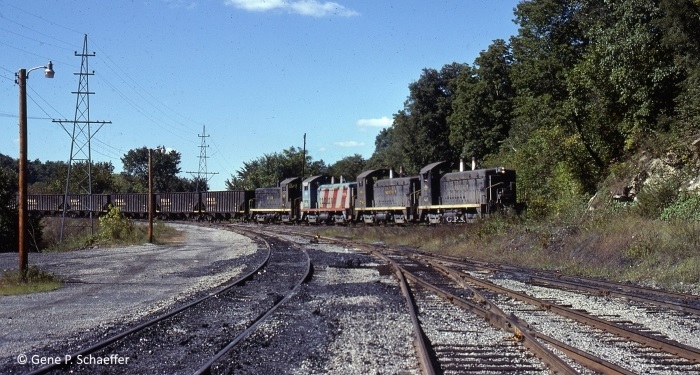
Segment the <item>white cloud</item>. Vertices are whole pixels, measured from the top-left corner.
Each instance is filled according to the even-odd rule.
[[[243,10],[259,12],[264,12],[274,10],[281,10],[306,16],[319,17],[334,15],[346,17],[357,16],[359,13],[334,2],[323,2],[316,0],[226,0],[225,4],[230,5]]]
[[[382,127],[382,128],[392,126],[393,120],[385,116],[379,118],[363,119],[359,119],[356,123],[358,127]]]
[[[237,8],[246,10],[251,11],[258,11],[262,12],[274,9],[284,8],[286,6],[285,1],[281,0],[227,0],[225,4],[231,5]]]
[[[364,142],[350,141],[344,141],[340,142],[337,142],[333,143],[337,146],[342,147],[361,147],[365,145],[365,143]]]
[[[198,7],[198,3],[196,1],[182,0],[164,0],[169,6],[170,8],[174,9],[183,8],[187,10],[192,10]]]

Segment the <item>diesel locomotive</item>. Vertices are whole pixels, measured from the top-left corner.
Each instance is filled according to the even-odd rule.
[[[500,167],[495,168],[464,170],[462,162],[458,171],[453,171],[451,163],[443,161],[430,164],[421,169],[417,176],[395,176],[391,169],[364,170],[353,183],[342,179],[337,182],[331,176],[319,175],[306,178],[294,177],[287,178],[274,187],[259,188],[254,191],[245,190],[204,192],[158,193],[153,196],[156,217],[163,219],[206,220],[237,220],[264,223],[345,224],[355,223],[378,224],[389,223],[393,224],[426,223],[430,224],[468,222],[516,205],[516,171]],[[43,215],[60,215],[65,210],[68,215],[75,217],[104,214],[113,205],[128,217],[143,218],[148,215],[148,193],[120,194],[71,195],[28,195],[29,211]]]

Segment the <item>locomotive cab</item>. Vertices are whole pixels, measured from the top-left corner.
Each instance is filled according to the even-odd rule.
[[[361,173],[357,178],[357,197],[355,201],[356,219],[368,223],[375,223],[373,208],[375,207],[374,194],[374,184],[383,176],[388,176],[388,169],[377,169],[375,170],[368,170]]]
[[[302,181],[302,195],[300,205],[300,220],[305,223],[310,224],[315,224],[319,222],[319,216],[320,212],[318,202],[318,189],[320,185],[331,183],[332,177],[327,175],[316,175],[308,178]]]
[[[252,219],[258,222],[275,222],[280,221],[286,223],[294,222],[298,218],[301,195],[300,183],[301,179],[298,177],[292,177],[282,181],[278,187],[259,188],[255,190],[256,199],[255,208],[249,209]]]

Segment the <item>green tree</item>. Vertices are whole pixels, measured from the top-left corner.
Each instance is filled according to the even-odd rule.
[[[651,130],[657,131],[664,130],[664,122],[659,121],[661,115],[668,116],[672,114],[680,76],[674,61],[673,51],[662,44],[663,30],[659,28],[657,22],[663,18],[662,12],[655,0],[621,0],[614,4],[604,2],[598,6],[598,16],[590,31],[590,39],[595,40],[576,72],[583,73],[574,75],[570,83],[580,83],[585,86],[577,91],[596,90],[595,94],[602,96],[606,100],[588,111],[603,112],[608,117],[619,121],[617,127],[625,142],[623,146],[627,149],[632,149]]]
[[[354,154],[353,156],[349,156],[342,159],[333,164],[329,168],[329,174],[336,177],[342,177],[348,181],[355,181],[357,176],[366,169],[366,165],[367,163],[363,157],[358,154]]]
[[[688,131],[693,131],[700,122],[700,0],[691,1],[683,0],[659,0],[659,6],[661,13],[661,18],[655,22],[659,29],[664,31],[661,37],[661,48],[673,51],[673,58],[678,70],[680,81],[678,87],[679,91],[675,98],[676,106],[676,120],[673,124],[673,130]]]
[[[405,156],[402,151],[402,145],[395,136],[396,130],[394,127],[381,129],[375,139],[375,150],[366,165],[367,169],[391,168],[391,167],[395,168],[404,166]]]
[[[251,190],[261,187],[277,186],[281,180],[291,177],[300,177],[302,174],[302,161],[304,161],[304,173],[306,177],[323,173],[327,173],[327,167],[323,161],[313,161],[311,157],[308,153],[304,156],[303,149],[293,146],[288,149],[284,150],[280,153],[266,154],[256,159],[243,163],[243,167],[228,179],[225,183],[228,190]]]
[[[475,67],[471,69],[464,69],[457,79],[456,97],[453,103],[453,112],[448,119],[450,130],[449,140],[452,147],[461,151],[460,157],[468,159],[475,156],[480,161],[488,154],[496,152],[501,142],[508,136],[512,117],[512,104],[515,93],[511,83],[510,74],[512,59],[509,46],[502,40],[496,40],[487,51],[483,51],[475,61]]]
[[[181,158],[181,154],[174,150],[166,151],[164,147],[160,147],[152,152],[153,183],[155,192],[172,192],[183,191],[185,185],[182,180],[178,175],[181,171],[179,166]],[[148,169],[149,149],[145,147],[129,150],[121,159],[123,166],[123,172],[124,177],[120,183],[127,190],[123,192],[146,192],[148,189]]]
[[[18,235],[18,214],[16,206],[17,182],[17,174],[14,170],[4,167],[0,167],[0,252],[11,251],[17,251]]]
[[[589,163],[581,134],[571,130],[571,111],[568,105],[570,95],[566,79],[571,70],[582,58],[590,41],[585,38],[582,22],[584,0],[535,0],[520,3],[515,10],[515,20],[519,27],[518,34],[510,39],[512,58],[509,75],[514,95],[512,101],[511,124],[507,139],[502,139],[501,153],[490,158],[488,162],[502,164],[518,169],[519,199],[526,200],[531,212],[537,215],[547,215],[559,212],[572,197],[579,198],[590,179],[588,169],[581,167],[581,163],[587,167]]]
[[[566,122],[568,115],[563,104],[569,96],[565,79],[567,72],[579,61],[587,43],[582,34],[576,13],[581,9],[581,1],[569,0],[535,0],[519,3],[515,10],[515,21],[519,26],[518,34],[510,39],[514,63],[512,68],[511,77],[517,95],[514,101],[513,114],[513,135],[516,144],[527,140],[531,131],[539,127],[554,127]]]
[[[0,166],[0,252],[17,252],[19,220],[16,197],[18,190],[18,174],[12,169]],[[25,227],[28,233],[29,243],[30,249],[37,250],[43,246],[42,227],[39,218],[29,214],[27,225]]]
[[[457,78],[461,71],[469,67],[465,64],[454,63],[443,66],[440,71],[426,68],[419,79],[409,85],[409,96],[404,104],[404,108],[395,115],[392,127],[381,135],[385,136],[391,134],[385,139],[393,142],[383,150],[391,150],[389,154],[402,157],[400,165],[390,166],[396,168],[402,165],[409,173],[415,173],[429,163],[439,160],[456,160],[459,153],[450,146],[449,137],[450,130],[446,120],[452,114],[452,102],[454,98]],[[373,163],[380,163],[376,159]]]

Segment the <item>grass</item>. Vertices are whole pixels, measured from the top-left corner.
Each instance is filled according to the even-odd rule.
[[[634,281],[681,291],[700,291],[700,222],[679,221],[671,222],[640,217],[631,210],[617,208],[613,210],[582,213],[570,220],[560,221],[553,219],[542,221],[516,217],[494,217],[473,224],[431,227],[425,226],[394,227],[388,226],[361,228],[328,227],[321,230],[322,235],[338,235],[369,243],[381,241],[387,244],[411,246],[428,252],[542,269],[557,270],[567,274],[591,277],[600,277],[620,281]]]
[[[89,219],[70,219],[66,222],[63,242],[59,242],[61,225],[60,218],[45,218],[43,223],[44,231],[43,239],[46,247],[41,251],[46,252],[63,252],[80,250],[95,247],[110,247],[126,245],[141,244],[147,242],[147,224],[139,223],[133,225],[126,235],[116,238],[106,238],[102,236],[91,234]],[[35,267],[30,267],[25,281],[18,270],[0,272],[0,295],[16,295],[50,291],[60,288],[62,284],[61,279],[49,273],[40,270]],[[177,244],[182,243],[185,234],[157,220],[154,224],[154,243],[159,244]],[[96,234],[100,232],[99,223],[96,222]]]
[[[23,281],[19,270],[7,271],[0,276],[0,295],[4,296],[25,294],[43,292],[55,290],[61,287],[62,283],[59,278],[49,273],[42,271],[35,267],[30,267],[27,272],[26,280]]]
[[[137,245],[148,242],[147,227],[146,223],[139,222],[132,225],[129,230],[117,238],[113,236],[100,236],[101,230],[101,224],[98,220],[94,221],[95,228],[93,236],[89,219],[67,219],[64,229],[64,240],[60,242],[60,218],[45,218],[43,223],[44,227],[44,236],[45,246],[42,252],[65,252],[97,247],[107,247]],[[154,239],[154,244],[173,244],[182,243],[183,233],[174,228],[167,226],[163,221],[156,220],[153,227]]]

